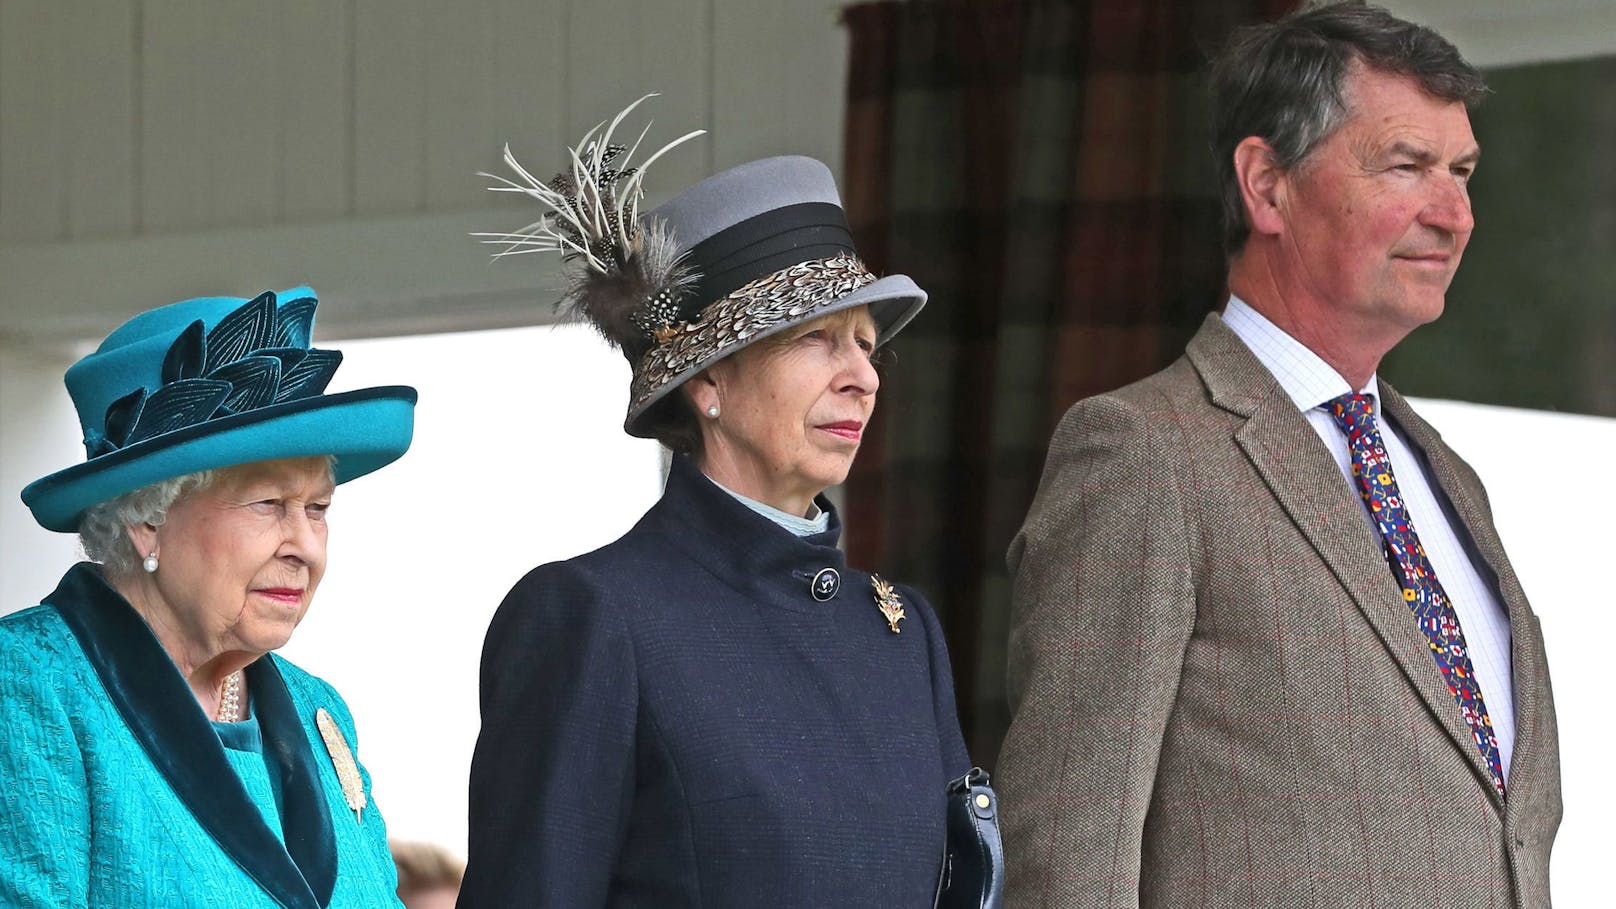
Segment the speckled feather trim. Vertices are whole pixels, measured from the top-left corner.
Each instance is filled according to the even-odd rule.
[[[678,327],[665,342],[654,345],[640,360],[631,385],[630,416],[641,410],[649,400],[697,365],[710,363],[780,326],[805,321],[821,310],[877,279],[858,258],[845,254],[796,264],[752,281],[705,308],[697,319]]]

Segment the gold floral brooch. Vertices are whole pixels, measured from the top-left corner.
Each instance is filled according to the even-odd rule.
[[[872,574],[872,586],[876,604],[887,621],[890,629],[894,633],[901,633],[898,622],[907,617],[903,605],[893,585],[876,575]]]

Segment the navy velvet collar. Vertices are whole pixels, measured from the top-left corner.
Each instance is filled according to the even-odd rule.
[[[824,495],[815,499],[817,506],[829,513],[828,530],[801,538],[752,510],[707,478],[687,456],[674,456],[663,497],[642,520],[641,528],[666,535],[674,544],[743,593],[758,595],[786,593],[789,601],[823,609],[811,596],[810,585],[817,572],[828,567],[844,573],[847,569],[845,555],[837,546],[841,531],[839,516]],[[852,602],[845,589],[830,598],[831,602]]]
[[[97,565],[82,562],[70,569],[46,602],[55,607],[75,635],[124,720],[148,756],[203,827],[245,872],[286,909],[319,909],[328,905],[335,885],[336,851],[331,817],[307,735],[274,658],[261,658],[246,669],[246,676],[260,726],[266,763],[282,782],[284,847],[270,828],[227,759],[216,733],[196,702],[190,688],[139,614],[104,581]]]

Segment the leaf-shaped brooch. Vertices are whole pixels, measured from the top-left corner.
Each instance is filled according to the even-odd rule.
[[[362,811],[367,803],[362,780],[355,759],[341,731],[327,710],[323,707],[316,710],[317,727],[330,755],[348,807],[356,813],[356,821],[362,822]]]
[[[890,630],[894,633],[901,633],[898,622],[906,617],[902,602],[893,586],[888,582],[876,575],[872,574],[872,585],[876,604],[888,622]]]

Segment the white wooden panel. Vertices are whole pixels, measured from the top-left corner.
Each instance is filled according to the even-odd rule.
[[[661,96],[646,101],[625,124],[621,137],[631,142],[648,120],[654,121],[641,149],[641,157],[694,128],[711,130],[708,83],[711,40],[708,28],[710,0],[671,0],[650,4],[629,0],[574,0],[571,16],[570,40],[567,54],[569,94],[568,130],[564,145],[572,145],[592,125],[613,115],[640,96],[655,91]],[[649,189],[661,198],[710,174],[707,138],[696,139],[658,161]]]
[[[715,0],[714,29],[714,109],[713,144],[717,170],[757,158],[786,151],[781,138],[791,112],[780,103],[789,83],[778,62],[782,49],[774,45],[778,37],[773,26],[786,15],[791,0]]]
[[[846,75],[846,37],[836,20],[835,5],[816,0],[715,0],[714,29],[714,163],[719,169],[768,155],[805,154],[822,159],[837,174],[841,167],[842,99]]]
[[[1398,16],[1430,26],[1452,41],[1472,64],[1482,67],[1514,66],[1528,63],[1616,55],[1616,0],[1388,0],[1384,5]]]
[[[213,68],[206,46],[210,30],[209,0],[147,0],[142,11],[140,110],[141,175],[138,221],[143,230],[162,231],[201,227],[210,224],[213,175],[210,159],[210,135],[216,127],[210,121]]]
[[[276,61],[279,77],[281,124],[276,134],[279,177],[278,220],[323,219],[349,213],[351,203],[353,147],[351,125],[353,89],[349,67],[352,50],[352,4],[330,0],[283,0],[279,50]]]
[[[65,24],[57,4],[47,0],[6,0],[0,4],[0,241],[59,239],[66,234],[64,173],[61,158],[64,147],[65,117],[63,111],[64,92],[60,78],[61,50],[66,45]]]
[[[407,212],[422,209],[425,199],[425,152],[427,124],[425,120],[426,69],[421,59],[433,50],[431,37],[425,33],[426,0],[357,0],[355,10],[354,62],[355,180],[354,213],[364,215]]]
[[[491,58],[494,84],[487,87],[491,131],[481,148],[474,149],[475,172],[509,175],[501,159],[501,150],[508,143],[518,160],[544,173],[561,164],[560,150],[576,139],[566,131],[566,77],[569,0],[492,0],[493,29]],[[493,181],[472,175],[480,199],[477,205],[497,211],[496,219],[482,226],[483,230],[508,230],[530,222],[538,215],[531,201],[523,197],[486,191]],[[534,285],[559,279],[557,264],[530,255],[489,266],[515,269]],[[537,299],[531,308],[549,314],[549,299]],[[490,248],[478,246],[478,252],[485,255]]]
[[[466,209],[483,202],[482,180],[475,173],[486,168],[495,131],[491,116],[493,92],[503,90],[492,69],[492,32],[500,25],[493,21],[494,10],[488,0],[462,0],[458,3],[434,3],[426,12],[426,33],[431,36],[430,49],[420,60],[426,71],[425,113],[427,126],[425,149],[426,206],[436,210]]]
[[[376,336],[544,323],[552,319],[551,302],[560,292],[557,273],[512,261],[491,263],[467,234],[505,223],[511,212],[482,209],[467,212],[164,233],[139,237],[42,244],[0,244],[0,336],[40,343],[101,337],[137,310],[199,295],[247,295],[307,282],[323,299],[318,331],[322,337]]]
[[[500,151],[507,142],[520,161],[539,167],[560,166],[560,150],[576,139],[566,131],[566,57],[568,0],[491,0],[494,19],[492,53],[493,84],[486,87],[491,125],[490,141],[477,151],[475,172],[503,173]],[[520,206],[518,200],[484,191],[479,205]],[[478,188],[485,188],[490,181],[474,176]]]
[[[645,85],[640,66],[640,40],[643,29],[636,13],[638,5],[631,0],[570,0],[566,21],[567,39],[563,57],[566,69],[566,114],[564,143],[570,146],[595,124],[612,116],[629,102],[653,89]],[[557,147],[551,153],[558,164],[563,160]]]
[[[62,67],[58,75],[62,82],[66,139],[61,165],[65,174],[67,233],[75,237],[130,234],[135,227],[136,109],[136,16],[132,3],[59,3],[56,7],[65,24],[58,49],[63,61],[79,61]]]
[[[658,4],[646,11],[638,49],[643,68],[642,82],[662,95],[646,102],[656,123],[645,142],[657,141],[653,149],[694,129],[706,129],[708,134],[694,139],[655,163],[657,196],[667,196],[713,174],[713,87],[711,81],[713,58],[713,0],[681,0]]]
[[[567,0],[491,0],[496,24],[493,33],[492,56],[495,82],[487,87],[495,144],[484,150],[477,170],[492,171],[498,162],[499,149],[508,141],[523,162],[538,153],[551,154],[558,142],[565,143],[566,40]]]
[[[194,52],[206,62],[205,105],[206,130],[203,137],[209,180],[209,211],[206,223],[212,227],[273,222],[279,207],[282,126],[281,105],[282,42],[280,5],[259,0],[209,0],[206,6],[207,31],[202,45]]]
[[[670,0],[647,7],[641,17],[644,25],[639,34],[638,58],[641,66],[641,83],[662,95],[646,102],[649,117],[656,121],[646,141],[652,150],[692,129],[705,129],[710,134],[691,141],[657,162],[656,181],[657,197],[665,197],[713,173],[711,152],[712,112],[710,83],[712,52],[711,16],[713,0]]]
[[[844,119],[849,38],[838,18],[840,3],[823,0],[787,3],[774,37],[780,52],[759,58],[772,61],[785,81],[780,102],[789,112],[782,138],[786,150],[821,159],[839,176],[842,169]]]

